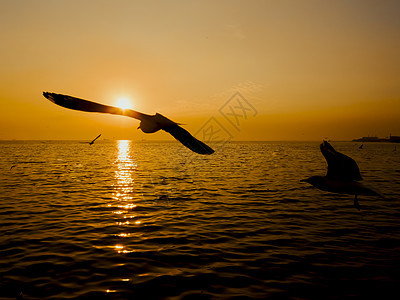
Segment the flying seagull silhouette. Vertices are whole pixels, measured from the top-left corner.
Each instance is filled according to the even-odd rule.
[[[89,145],[93,145],[96,140],[102,135],[100,133],[97,137],[90,142],[89,141]]]
[[[321,190],[336,193],[355,195],[354,202],[354,206],[360,211],[360,207],[356,196],[361,195],[378,196],[384,198],[384,196],[371,188],[360,182],[362,179],[357,163],[351,158],[335,150],[328,142],[324,141],[320,146],[321,151],[328,164],[327,176],[313,176],[300,181],[302,182],[306,182]]]
[[[210,154],[214,153],[214,150],[204,143],[198,140],[187,131],[178,125],[179,124],[169,119],[158,113],[154,115],[150,115],[142,113],[129,109],[123,109],[116,107],[105,105],[82,99],[60,94],[45,92],[43,92],[43,96],[52,102],[60,106],[74,110],[90,112],[106,113],[131,117],[140,120],[139,128],[145,133],[153,133],[158,131],[161,129],[167,132],[189,149],[199,154]]]

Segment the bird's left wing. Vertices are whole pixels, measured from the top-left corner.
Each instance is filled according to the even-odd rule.
[[[148,115],[129,109],[122,109],[117,107],[105,105],[87,100],[82,99],[66,95],[46,92],[43,92],[43,96],[52,102],[58,105],[69,109],[81,111],[91,112],[106,113],[131,117],[137,119],[142,120],[142,118]]]
[[[326,160],[328,164],[328,168],[327,177],[332,179],[345,181],[352,180],[358,181],[362,179],[357,163],[351,158],[335,150],[328,142],[324,141],[320,146],[321,151]]]
[[[176,139],[182,143],[185,146],[191,150],[199,154],[209,154],[207,155],[214,153],[214,150],[210,147],[204,143],[200,141],[194,137],[187,131],[178,125],[176,124],[174,125],[173,125],[162,128],[165,131],[169,133]]]

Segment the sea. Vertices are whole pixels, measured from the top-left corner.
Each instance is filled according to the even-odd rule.
[[[192,153],[177,142],[155,142],[120,140],[98,140],[92,145],[82,141],[0,141],[0,299],[397,299],[400,282],[400,148],[390,143],[365,143],[361,150],[356,142],[330,142],[335,149],[355,159],[360,168],[364,181],[385,195],[385,199],[369,196],[359,196],[360,212],[353,205],[353,196],[323,192],[299,181],[313,175],[325,175],[327,164],[319,149],[320,142],[233,142],[217,145],[215,154],[205,156]]]

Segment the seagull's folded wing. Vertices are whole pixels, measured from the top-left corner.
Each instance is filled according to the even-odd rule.
[[[351,158],[341,153],[336,151],[328,142],[324,141],[320,146],[321,151],[325,158],[328,164],[328,168],[327,177],[332,179],[346,181],[353,180],[358,181],[362,179],[357,163]]]
[[[178,125],[172,125],[167,127],[161,128],[165,131],[169,133],[176,139],[182,143],[185,146],[191,150],[199,154],[210,154],[214,153],[214,150],[204,143],[198,140],[194,137],[187,131]]]

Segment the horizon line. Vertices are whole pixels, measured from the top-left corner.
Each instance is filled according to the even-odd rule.
[[[209,141],[209,143],[230,142],[320,142],[324,140],[332,141],[337,142],[352,142],[359,143],[362,141],[357,141],[342,139],[336,139],[306,140],[302,140],[289,139],[285,140],[241,140],[219,141],[214,141],[216,142]],[[26,141],[78,141],[80,142],[85,141],[89,141],[89,139],[0,139],[1,142],[8,142],[17,141],[21,142]],[[112,141],[127,140],[137,142],[175,142],[175,140],[163,140],[141,139],[110,139],[106,138],[96,141],[99,142],[107,142]],[[375,143],[374,141],[370,143]]]

